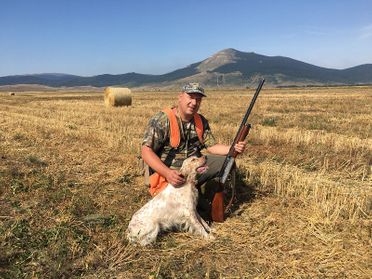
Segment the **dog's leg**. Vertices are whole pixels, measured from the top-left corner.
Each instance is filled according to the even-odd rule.
[[[196,216],[198,220],[202,225],[207,232],[210,233],[211,233],[212,229],[210,227],[201,216],[197,213],[196,212]]]
[[[155,222],[145,222],[141,220],[132,219],[128,227],[127,232],[127,239],[131,242],[137,242],[143,246],[147,245],[155,241],[159,232],[160,228],[159,224]]]
[[[145,246],[152,243],[156,241],[157,236],[160,230],[160,227],[158,223],[152,223],[147,226],[147,230],[143,232],[139,238],[139,243],[143,246]]]
[[[144,226],[144,224],[138,220],[136,219],[139,219],[135,217],[138,216],[135,214],[132,218],[130,222],[126,231],[127,237],[128,240],[133,243],[137,241],[141,231]]]
[[[210,234],[209,234],[207,230],[204,226],[199,220],[198,216],[195,213],[190,216],[189,231],[197,235],[199,235],[207,239],[213,240],[214,238],[215,237]],[[209,229],[210,230],[209,226],[204,222],[205,224]]]

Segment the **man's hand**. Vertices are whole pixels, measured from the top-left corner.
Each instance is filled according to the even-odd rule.
[[[181,185],[185,183],[185,178],[183,177],[179,171],[171,169],[170,168],[165,178],[171,184],[176,187]]]
[[[215,145],[208,147],[207,150],[209,153],[217,155],[227,155],[230,149],[230,147],[229,145],[219,144],[215,144]],[[237,152],[239,154],[243,153],[245,150],[247,143],[246,141],[241,141],[236,144],[235,144],[234,148]]]
[[[246,143],[247,144],[245,141],[241,141],[237,143],[237,145],[236,143],[234,147],[236,151],[240,154],[244,152],[246,147]]]

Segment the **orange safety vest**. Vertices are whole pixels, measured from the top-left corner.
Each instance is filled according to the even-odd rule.
[[[170,122],[170,143],[171,147],[176,148],[179,146],[181,138],[180,131],[177,119],[176,112],[176,108],[171,109],[166,107],[162,112],[166,113],[168,118]],[[151,195],[154,196],[166,187],[168,183],[166,180],[167,179],[156,172],[149,177],[150,183],[150,188],[149,190]],[[197,134],[200,142],[203,143],[203,135],[204,129],[202,119],[198,113],[194,113],[194,121]]]

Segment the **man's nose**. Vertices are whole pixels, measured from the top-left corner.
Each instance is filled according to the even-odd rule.
[[[196,105],[197,103],[196,99],[191,99],[191,103],[192,105]]]

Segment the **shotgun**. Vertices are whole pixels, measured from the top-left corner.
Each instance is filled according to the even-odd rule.
[[[216,222],[224,222],[225,212],[231,205],[235,195],[235,191],[234,190],[229,203],[225,211],[224,206],[224,185],[231,170],[234,165],[236,158],[238,154],[234,148],[235,144],[241,141],[244,141],[248,134],[251,126],[247,121],[250,114],[257,98],[265,81],[266,80],[262,79],[259,84],[248,108],[244,116],[238,131],[231,146],[220,171],[218,175],[219,179],[219,186],[214,196],[212,203],[212,210],[211,214],[212,216],[212,220]]]

